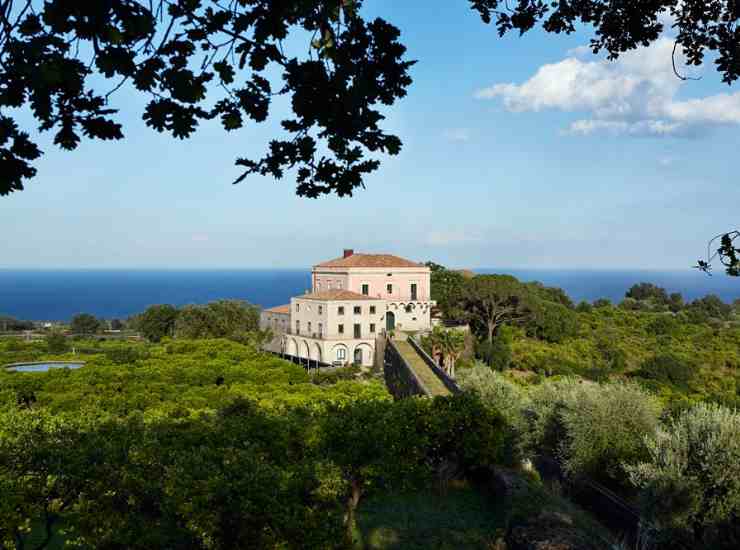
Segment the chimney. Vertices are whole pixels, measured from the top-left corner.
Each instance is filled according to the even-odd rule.
[[[353,255],[354,254],[354,250],[352,249],[344,249],[343,256],[343,258],[347,258]]]

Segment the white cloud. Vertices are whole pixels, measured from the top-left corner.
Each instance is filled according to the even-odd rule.
[[[471,133],[469,129],[465,128],[455,128],[453,129],[449,129],[444,132],[443,135],[447,140],[455,142],[466,142],[470,141],[471,137]]]
[[[604,60],[587,61],[577,58],[584,52],[579,48],[569,51],[569,57],[557,63],[542,65],[530,79],[521,84],[501,83],[479,90],[474,94],[478,99],[499,99],[510,112],[554,110],[587,114],[586,118],[578,119],[569,125],[567,132],[580,135],[601,132],[617,134],[662,136],[695,134],[712,126],[740,124],[740,92],[679,101],[676,96],[685,83],[674,74],[672,64],[673,41],[663,37],[649,47],[625,53],[615,63]],[[682,71],[690,72],[683,68],[683,56],[677,51],[676,62]]]

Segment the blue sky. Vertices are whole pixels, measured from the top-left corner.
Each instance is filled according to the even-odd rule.
[[[589,35],[549,36],[538,33],[498,39],[494,27],[483,25],[463,0],[430,3],[367,0],[365,14],[383,16],[401,28],[410,58],[417,59],[410,94],[388,112],[387,128],[400,134],[405,146],[400,156],[388,159],[353,199],[302,199],[294,196],[294,181],[254,177],[235,187],[230,183],[238,173],[232,162],[237,156],[258,156],[276,127],[273,122],[228,134],[216,126],[205,126],[189,141],[177,141],[146,128],[140,119],[144,99],[123,91],[114,98],[128,139],[117,143],[86,142],[73,153],[60,152],[41,137],[45,155],[38,165],[39,175],[24,191],[0,199],[0,232],[4,235],[0,267],[177,268],[301,267],[338,255],[342,248],[390,253],[462,267],[505,267],[685,269],[705,250],[707,238],[738,225],[736,209],[740,196],[733,168],[740,140],[740,89],[723,85],[711,65],[700,71],[701,81],[680,82],[673,76],[665,41],[610,65],[582,49]]]

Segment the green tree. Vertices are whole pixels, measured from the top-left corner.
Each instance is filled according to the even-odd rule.
[[[575,305],[572,300],[563,289],[556,287],[548,287],[539,282],[526,283],[532,289],[533,294],[541,298],[542,300],[560,304],[569,309],[574,309]]]
[[[464,318],[464,311],[460,308],[466,279],[460,271],[449,270],[443,266],[430,262],[425,263],[431,270],[430,278],[431,292],[431,299],[436,301],[445,319],[452,320],[460,320]]]
[[[512,342],[513,338],[511,328],[505,325],[499,327],[491,343],[485,340],[477,342],[476,347],[476,355],[490,367],[496,370],[501,371],[506,370],[510,366],[512,359]]]
[[[684,300],[682,295],[678,292],[674,292],[669,295],[668,301],[668,305],[671,312],[676,313],[680,311],[684,308]]]
[[[732,306],[724,302],[716,294],[710,294],[699,299],[692,301],[685,309],[690,319],[694,322],[705,322],[711,319],[715,319],[726,320],[732,312]]]
[[[187,338],[191,339],[204,338],[243,337],[244,333],[257,333],[259,329],[260,309],[244,301],[234,300],[220,300],[204,305],[191,305],[183,307],[180,311],[175,324],[175,333],[178,338]]]
[[[527,333],[529,335],[548,342],[561,342],[567,338],[573,337],[577,334],[578,328],[578,317],[576,312],[559,303],[547,301],[538,301],[532,308],[532,312],[526,324]]]
[[[68,349],[67,339],[64,334],[58,331],[51,331],[45,338],[46,345],[48,353],[53,354],[61,354],[65,353]]]
[[[558,458],[567,472],[572,475],[587,474],[597,478],[610,480],[625,485],[624,465],[646,458],[647,450],[644,437],[653,433],[657,426],[661,409],[658,401],[635,384],[621,382],[605,384],[587,383],[573,378],[539,385],[531,394],[530,410],[526,413],[528,425],[524,446],[530,453],[550,455]]]
[[[695,367],[684,359],[674,354],[660,354],[646,360],[635,374],[640,377],[668,384],[672,384],[681,389],[688,389],[688,385],[695,375]]]
[[[72,333],[82,335],[90,335],[95,334],[102,329],[102,323],[92,315],[85,313],[80,313],[72,318],[70,325],[70,329]]]
[[[436,325],[428,337],[433,353],[438,352],[443,357],[443,368],[448,375],[455,378],[455,363],[465,350],[466,342],[465,333],[461,331],[453,329],[445,329]]]
[[[735,549],[740,542],[740,534],[732,528],[740,514],[740,412],[712,404],[699,404],[646,436],[648,456],[638,463],[627,467],[632,483],[641,490],[641,506],[644,516],[661,530],[667,542],[676,541],[676,533],[685,533],[688,539],[684,541],[691,547]]]
[[[505,324],[524,321],[531,316],[531,298],[529,288],[510,275],[477,275],[465,283],[462,304],[468,319],[473,327],[486,343],[491,347],[495,334],[499,327]]]
[[[664,304],[668,302],[668,295],[665,289],[651,283],[643,282],[631,286],[625,294],[625,298],[631,298],[640,301],[652,300],[659,304]]]
[[[151,342],[159,342],[163,337],[174,335],[175,322],[178,316],[178,310],[172,305],[165,304],[163,305],[153,305],[146,309],[136,320],[135,325],[144,337]]]

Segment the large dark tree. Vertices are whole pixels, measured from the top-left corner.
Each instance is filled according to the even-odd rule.
[[[397,154],[401,147],[400,138],[382,131],[380,106],[393,104],[411,83],[398,29],[383,20],[365,21],[358,13],[361,0],[46,0],[0,0],[0,195],[23,189],[24,182],[37,173],[32,164],[42,153],[8,109],[24,107],[30,110],[42,131],[53,131],[55,144],[69,150],[76,148],[82,138],[122,139],[124,130],[118,121],[114,91],[129,85],[150,98],[142,116],[150,128],[184,139],[194,134],[201,121],[218,119],[227,132],[242,127],[246,121],[265,122],[275,97],[287,96],[294,115],[282,120],[283,136],[275,136],[262,158],[241,158],[235,162],[243,170],[237,182],[254,173],[282,178],[287,169],[296,174],[299,195],[314,197],[328,193],[348,195],[363,183],[363,177],[380,166],[375,153]]]
[[[178,310],[174,306],[167,304],[151,306],[135,319],[133,323],[146,339],[152,342],[158,342],[163,338],[167,336],[173,337],[176,320],[178,316]]]
[[[472,327],[489,348],[492,344],[499,327],[505,324],[523,321],[529,318],[532,313],[533,305],[537,302],[537,298],[533,297],[530,288],[510,275],[477,275],[465,283],[461,304]]]
[[[120,139],[124,136],[113,93],[126,85],[150,98],[142,116],[149,127],[181,139],[191,136],[202,121],[217,119],[228,132],[251,122],[263,122],[269,117],[274,97],[287,97],[294,115],[282,120],[283,135],[274,137],[262,158],[240,158],[235,162],[242,170],[236,182],[252,174],[296,177],[298,195],[314,197],[330,193],[349,196],[379,164],[378,153],[397,154],[402,146],[399,137],[383,132],[381,108],[404,96],[412,80],[398,29],[382,19],[364,20],[359,0],[0,0],[0,196],[19,190],[37,173],[33,164],[42,153],[16,115],[25,108],[33,115],[41,132],[53,131],[55,145],[68,150],[76,148],[82,138]],[[740,73],[739,30],[736,26],[740,4],[733,0],[602,0],[545,2],[541,0],[468,0],[485,23],[494,22],[500,35],[513,30],[522,34],[539,25],[549,33],[573,33],[581,25],[594,29],[593,52],[607,51],[610,58],[656,40],[664,29],[662,15],[673,15],[676,39],[690,64],[699,64],[710,51],[724,82],[733,83]]]
[[[89,335],[97,333],[102,327],[102,322],[93,316],[93,315],[85,313],[80,313],[73,317],[70,324],[70,329],[74,334],[83,335]]]

